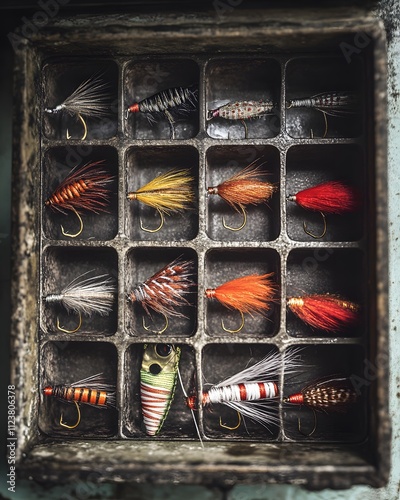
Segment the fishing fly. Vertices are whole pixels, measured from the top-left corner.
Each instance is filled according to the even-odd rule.
[[[74,212],[80,223],[80,228],[77,233],[73,234],[67,233],[61,224],[61,231],[63,235],[72,238],[79,236],[83,230],[83,222],[80,213],[84,210],[93,212],[97,214],[100,212],[107,212],[106,208],[110,200],[110,191],[108,187],[114,178],[103,166],[105,161],[89,162],[81,167],[75,167],[70,173],[55,190],[45,201],[45,206],[49,207],[54,210],[65,214],[69,211]]]
[[[74,330],[68,330],[60,326],[59,318],[57,318],[57,329],[66,333],[74,333],[78,331],[82,324],[82,314],[90,317],[94,314],[98,314],[102,316],[108,315],[112,310],[116,292],[116,287],[113,279],[106,274],[95,276],[86,276],[93,271],[89,271],[76,277],[64,288],[57,294],[53,294],[47,295],[44,299],[47,304],[57,303],[63,305],[68,312],[73,311],[79,315],[79,324]]]
[[[239,231],[245,227],[247,220],[246,205],[255,205],[267,202],[270,199],[277,188],[274,184],[262,180],[267,174],[261,171],[260,166],[256,166],[254,162],[242,170],[217,186],[207,188],[208,195],[218,195],[229,204],[232,208],[238,212],[242,212],[243,216],[243,223],[238,227],[232,227],[227,225],[224,218],[222,220],[224,228],[234,231]]]
[[[99,409],[104,409],[115,408],[116,404],[116,393],[115,386],[107,383],[101,373],[100,373],[68,385],[59,385],[47,386],[42,390],[45,397],[53,397],[63,402],[70,403],[74,403],[78,414],[77,423],[70,425],[63,421],[63,413],[61,413],[59,424],[63,427],[70,429],[75,429],[79,424],[81,420],[80,404],[86,404]]]
[[[142,363],[140,371],[140,383],[141,407],[146,434],[153,437],[159,433],[169,412],[174,397],[177,381],[178,368],[181,352],[181,348],[168,344],[146,344],[144,347]]]
[[[287,300],[287,304],[290,310],[304,322],[312,327],[329,332],[339,332],[355,326],[360,322],[360,306],[355,303],[333,295],[327,294],[315,294],[298,297],[292,297]]]
[[[136,200],[155,209],[158,213],[160,217],[160,223],[158,227],[154,229],[150,229],[143,226],[141,219],[140,226],[142,230],[153,233],[159,231],[162,227],[164,223],[164,215],[181,212],[188,208],[190,204],[194,201],[195,196],[193,186],[194,178],[188,169],[171,170],[156,177],[136,191],[128,192],[127,199],[131,201]]]
[[[132,303],[138,302],[143,308],[147,315],[151,316],[151,311],[161,314],[165,320],[165,325],[162,329],[157,331],[151,330],[146,325],[143,317],[143,326],[145,330],[160,334],[167,330],[169,322],[169,317],[184,317],[184,315],[178,308],[185,306],[190,304],[186,297],[196,285],[192,277],[194,269],[194,261],[190,260],[185,260],[180,256],[142,283],[137,285],[128,296],[128,300]]]
[[[83,126],[84,131],[81,140],[85,140],[87,136],[88,130],[86,122],[84,117],[91,118],[102,118],[110,112],[110,97],[108,89],[109,85],[103,81],[101,75],[97,74],[84,81],[60,104],[53,108],[45,108],[45,112],[49,114],[54,114],[65,113],[80,120]],[[67,129],[67,139],[71,138]]]
[[[231,330],[226,328],[222,319],[221,323],[223,330],[229,333],[237,333],[241,331],[244,326],[244,314],[248,314],[252,315],[257,314],[264,315],[270,310],[271,302],[275,299],[277,290],[277,285],[273,282],[272,277],[274,273],[260,275],[258,274],[253,274],[240,277],[224,283],[215,288],[209,288],[205,290],[205,297],[208,299],[215,299],[225,307],[231,309],[239,311],[241,318],[241,325],[235,330]]]
[[[307,230],[306,223],[302,222],[305,233],[316,239],[319,239],[325,236],[327,230],[327,226],[325,214],[333,214],[342,215],[348,213],[352,213],[360,209],[361,204],[359,192],[354,187],[339,181],[328,181],[309,188],[287,197],[288,201],[294,202],[299,206],[308,210],[320,212],[323,219],[324,227],[323,231],[320,235],[316,235]]]
[[[299,432],[308,437],[315,432],[317,424],[315,411],[321,411],[327,413],[342,412],[346,412],[350,406],[358,401],[358,395],[350,379],[345,377],[338,377],[334,376],[321,379],[307,386],[297,393],[292,394],[284,398],[282,402],[291,404],[302,405],[313,410],[315,419],[313,430],[309,434],[305,434],[301,431],[299,419],[298,426]]]
[[[198,99],[198,87],[194,85],[189,87],[175,87],[166,89],[135,103],[128,107],[126,117],[131,113],[143,113],[147,118],[150,123],[155,123],[159,117],[163,117],[167,119],[170,127],[170,138],[175,140],[175,118],[186,114],[197,109]]]
[[[282,367],[286,374],[294,373],[299,365],[299,349],[293,349],[286,352],[283,358],[279,352],[269,354],[256,364],[250,366],[217,384],[202,392],[200,404],[205,408],[218,404],[224,404],[238,413],[240,421],[244,416],[268,429],[272,425],[279,425],[276,402],[279,396],[278,380]],[[189,396],[186,401],[188,407],[192,410],[196,409],[197,401],[197,396]],[[220,425],[234,431],[238,426],[231,428],[223,425],[220,419]]]
[[[314,109],[322,113],[324,117],[325,127],[323,138],[327,137],[328,127],[327,115],[335,117],[342,117],[359,112],[359,96],[356,92],[348,91],[341,91],[339,92],[329,92],[317,94],[311,97],[290,100],[287,104],[287,109],[296,108],[307,108]]]
[[[275,107],[274,103],[270,100],[261,100],[233,101],[216,108],[208,110],[207,116],[207,120],[211,120],[215,118],[220,118],[232,121],[239,120],[242,124],[245,130],[245,138],[248,139],[248,128],[245,120],[260,118],[266,115],[272,114]]]

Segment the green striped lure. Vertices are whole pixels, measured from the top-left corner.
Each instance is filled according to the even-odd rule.
[[[140,385],[142,413],[147,435],[154,436],[158,434],[167,416],[174,397],[178,373],[178,368],[181,352],[181,348],[166,344],[145,344],[144,349],[143,358],[140,373]]]

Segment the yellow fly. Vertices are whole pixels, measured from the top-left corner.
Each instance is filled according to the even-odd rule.
[[[137,190],[138,191],[129,192],[127,196],[128,200],[137,200],[157,210],[160,215],[161,222],[158,228],[149,230],[140,223],[142,229],[149,232],[156,232],[161,229],[164,223],[164,214],[168,215],[172,212],[179,212],[184,210],[188,205],[194,201],[195,196],[193,186],[194,179],[191,175],[188,169],[177,170],[173,169],[156,177],[148,183]]]

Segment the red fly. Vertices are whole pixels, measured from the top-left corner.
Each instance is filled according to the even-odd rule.
[[[169,264],[164,267],[144,282],[135,287],[128,297],[131,303],[139,302],[149,316],[151,316],[151,310],[164,316],[166,324],[164,328],[156,333],[163,333],[168,326],[168,319],[170,316],[183,317],[184,315],[178,308],[189,304],[186,295],[191,292],[195,284],[192,278],[194,266],[194,261],[186,261],[181,258],[177,258]],[[149,329],[143,323],[144,329]]]
[[[103,168],[104,161],[98,161],[85,164],[79,168],[73,169],[69,174],[49,197],[45,201],[45,205],[64,214],[68,211],[73,211],[77,216],[80,221],[81,227],[79,232],[74,235],[66,233],[62,227],[62,234],[67,236],[74,237],[78,236],[83,231],[83,225],[82,220],[79,214],[85,210],[93,212],[97,214],[100,212],[107,212],[106,208],[110,200],[110,192],[108,185],[113,181],[114,177]]]
[[[333,214],[342,215],[348,213],[352,213],[360,209],[361,203],[360,194],[356,188],[339,181],[328,181],[299,192],[294,195],[289,195],[287,199],[294,202],[299,206],[305,209],[315,211],[319,211],[323,217],[324,221],[324,231],[320,236],[316,236],[309,232],[304,223],[304,229],[306,233],[315,238],[322,238],[326,233],[326,225],[325,214]]]
[[[209,195],[217,195],[224,199],[234,210],[243,212],[243,222],[240,227],[234,228],[226,225],[224,218],[223,223],[224,227],[236,231],[242,229],[245,225],[247,220],[247,216],[245,208],[248,205],[255,205],[267,202],[278,188],[273,184],[262,180],[267,174],[261,171],[260,166],[255,166],[254,162],[242,170],[217,186],[213,187],[208,187],[207,191]]]
[[[287,302],[289,309],[304,322],[312,327],[330,332],[339,332],[357,325],[360,320],[359,314],[361,309],[357,304],[329,294],[321,295],[316,294],[302,297],[290,297]]]
[[[273,273],[260,275],[254,274],[240,277],[227,282],[215,288],[209,288],[205,290],[205,296],[209,299],[215,299],[224,306],[230,309],[238,310],[243,321],[237,330],[230,330],[226,329],[222,320],[222,326],[225,331],[232,333],[237,333],[244,327],[244,314],[259,314],[263,315],[270,310],[271,303],[275,298],[277,290],[277,286],[272,280]]]

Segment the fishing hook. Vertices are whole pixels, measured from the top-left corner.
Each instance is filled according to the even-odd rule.
[[[241,316],[241,324],[239,328],[235,330],[232,330],[225,327],[224,322],[225,321],[221,320],[221,324],[224,331],[228,333],[237,333],[241,331],[243,329],[244,325],[244,315],[242,311],[239,311],[239,312]]]
[[[242,210],[243,216],[243,222],[239,227],[235,228],[232,227],[227,225],[224,217],[222,218],[223,226],[227,229],[228,229],[232,231],[238,231],[244,228],[247,222],[247,215],[245,210],[243,206],[241,205],[239,205],[241,212]]]
[[[78,232],[74,234],[72,234],[65,232],[63,225],[61,225],[61,231],[63,235],[71,238],[75,238],[81,234],[83,230],[83,222],[81,217],[74,207],[72,207],[73,212],[75,213],[79,220],[80,224],[80,228]]]
[[[238,422],[236,426],[232,427],[228,426],[227,425],[222,423],[222,422],[221,415],[219,419],[220,425],[221,427],[226,429],[229,430],[234,431],[232,430],[237,430],[241,424],[241,414],[237,411],[238,418]]]
[[[85,140],[88,132],[87,125],[84,119],[80,113],[77,114],[78,117],[81,121],[83,125],[84,131],[84,133],[82,137],[81,136],[81,140]],[[69,130],[67,128],[66,137],[68,140],[71,139],[72,136],[69,134]]]
[[[245,129],[245,139],[249,138],[248,137],[248,129],[247,125],[243,119],[241,120],[240,120]]]
[[[316,413],[313,407],[311,409],[314,415],[314,426],[311,432],[307,434],[302,431],[301,428],[301,422],[300,417],[297,418],[298,422],[298,429],[299,433],[303,435],[305,437],[311,437],[314,433],[316,431],[317,425],[317,420]]]
[[[143,316],[142,320],[143,328],[147,331],[149,331],[153,333],[160,334],[164,333],[167,330],[169,323],[168,317],[164,314],[163,315],[165,319],[165,325],[162,329],[158,331],[156,330],[152,330],[148,327],[145,324],[145,319]]]
[[[164,113],[169,123],[170,127],[170,139],[175,139],[175,135],[174,122],[175,124],[173,117],[169,111],[165,109]]]
[[[164,223],[164,216],[161,210],[157,208],[156,209],[160,216],[161,221],[159,226],[155,229],[149,229],[144,227],[141,218],[140,221],[140,226],[142,230],[148,232],[153,233],[157,232],[163,227]]]
[[[65,329],[60,326],[59,318],[57,316],[57,329],[62,332],[70,334],[72,333],[76,333],[81,327],[82,323],[82,316],[80,312],[79,313],[79,322],[78,326],[74,329],[73,330],[69,330]]]
[[[77,402],[75,401],[74,401],[78,414],[78,418],[77,422],[73,425],[69,425],[65,423],[62,421],[63,417],[63,413],[61,413],[60,420],[60,422],[59,422],[61,426],[70,429],[75,429],[79,424],[81,420],[81,415],[79,406]]]
[[[306,224],[303,220],[303,226],[304,232],[315,239],[319,239],[324,237],[326,233],[327,229],[327,226],[325,214],[321,211],[320,212],[320,213],[323,219],[324,225],[324,229],[321,235],[315,235],[309,231],[308,232]]]

